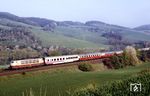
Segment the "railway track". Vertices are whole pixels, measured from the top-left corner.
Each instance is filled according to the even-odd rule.
[[[99,63],[103,60],[101,59],[97,59],[95,60],[82,61],[67,63],[63,64],[49,65],[45,66],[41,66],[30,68],[23,69],[13,70],[8,69],[4,70],[1,72],[0,71],[0,76],[6,76],[16,74],[22,74],[26,72],[30,72],[42,70],[47,70],[53,68],[63,67],[77,65],[83,62],[88,62],[94,64]]]

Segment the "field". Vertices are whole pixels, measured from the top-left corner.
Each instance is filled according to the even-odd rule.
[[[122,69],[116,70],[109,70],[105,68],[104,67],[102,64],[97,64],[93,65],[96,71],[90,72],[82,72],[77,69],[77,66],[66,67],[62,68],[51,69],[46,71],[33,72],[27,73],[23,75],[22,74],[18,75],[2,77],[0,77],[0,96],[23,96],[22,94],[30,91],[31,89],[35,96],[40,96],[40,90],[44,90],[42,91],[43,93],[46,91],[47,96],[66,96],[66,92],[68,91],[71,92],[76,89],[85,87],[91,84],[100,85],[102,85],[110,82],[116,80],[125,79],[144,69],[149,68],[150,68],[150,63],[145,63],[135,67],[130,67]]]
[[[140,40],[138,39],[141,38],[139,39],[145,41],[143,40],[148,41],[150,40],[149,35],[145,34],[142,33],[144,32],[140,32],[136,31],[137,32],[133,31],[128,30],[124,31],[122,33],[124,37],[124,38],[128,40],[128,39],[134,41]]]
[[[101,44],[95,44],[89,41],[77,39],[78,38],[73,38],[58,34],[59,33],[53,32],[45,32],[41,30],[37,29],[32,29],[32,31],[35,35],[35,36],[40,38],[40,39],[43,43],[42,42],[43,46],[56,45],[58,45],[67,47],[72,48],[102,48],[106,47],[105,45]]]

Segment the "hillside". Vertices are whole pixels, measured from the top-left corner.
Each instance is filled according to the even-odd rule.
[[[145,33],[149,35],[150,33],[150,24],[146,25],[144,25],[134,28],[135,30],[144,32]]]
[[[133,29],[121,26],[109,24],[103,22],[97,21],[87,21],[86,23],[69,21],[62,21],[62,22],[43,18],[33,17],[21,17],[5,12],[0,12],[0,38],[1,36],[0,43],[2,45],[21,45],[30,46],[34,45],[47,46],[54,45],[67,47],[72,48],[109,48],[107,47],[114,45],[108,42],[113,41],[117,40],[113,38],[113,40],[108,37],[106,39],[103,34],[107,33],[116,34],[120,34],[121,36],[121,43],[124,43],[125,41],[129,41],[133,43],[139,41],[150,41],[149,35],[145,34],[142,30],[137,30],[137,28]],[[18,31],[14,31],[14,29],[16,30]]]
[[[145,25],[139,26],[133,29],[138,30],[150,30],[150,23],[149,25]]]

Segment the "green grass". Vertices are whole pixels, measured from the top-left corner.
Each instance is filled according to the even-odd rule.
[[[123,31],[122,33],[125,39],[135,41],[139,41],[139,40],[143,41],[141,40],[146,41],[150,41],[150,37],[149,39],[150,35],[143,33],[145,32],[140,32],[136,31],[135,33],[135,31],[131,31],[127,30],[128,31]]]
[[[35,36],[40,38],[40,39],[43,43],[44,46],[51,45],[58,45],[67,47],[72,48],[95,48],[106,47],[106,46],[98,44],[95,44],[91,42],[84,40],[82,40],[78,39],[65,36],[59,34],[55,32],[47,32],[37,29],[32,29],[32,31],[35,35]]]
[[[56,27],[54,31],[55,32],[48,32],[40,30],[40,28],[33,28],[32,31],[35,35],[35,36],[40,38],[40,39],[43,43],[43,45],[58,45],[73,48],[105,48],[109,47],[108,45],[104,45],[105,42],[107,42],[107,39],[101,36],[103,34],[99,32],[92,32],[85,30],[81,28],[69,27]],[[127,40],[135,41],[142,40],[150,41],[150,39],[148,35],[141,32],[134,31],[128,30],[126,30],[122,32],[124,39]]]
[[[106,43],[106,39],[100,35],[103,35],[101,33],[93,32],[88,31],[80,28],[66,27],[57,27],[55,30],[56,33],[61,34],[65,36],[75,38],[80,40],[84,40],[95,43],[99,45],[104,43],[105,41]]]
[[[0,68],[1,69],[8,68],[10,66],[8,65],[2,65],[1,63]]]
[[[89,84],[104,85],[102,84],[110,83],[111,81],[123,79],[127,78],[140,71],[147,68],[150,68],[150,63],[146,63],[136,67],[130,67],[122,69],[116,70],[97,71],[91,72],[82,72],[77,69],[77,67],[70,67],[62,68],[52,69],[48,71],[39,72],[27,73],[25,74],[27,75],[17,75],[4,77],[0,77],[0,96],[21,96],[23,91],[24,92],[31,90],[30,89],[31,87],[33,91],[35,95],[36,96],[40,95],[39,94],[40,89],[44,90],[45,88],[48,96],[57,96],[60,94],[61,96],[64,95],[66,96],[66,91],[70,90],[71,91],[76,90],[74,89],[85,87]],[[95,65],[96,69],[97,68],[103,67],[99,65]]]

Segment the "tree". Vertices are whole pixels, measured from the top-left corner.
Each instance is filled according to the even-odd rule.
[[[128,46],[125,48],[125,50],[124,50],[124,59],[125,59],[125,61],[127,61],[127,62],[123,62],[127,64],[127,62],[129,63],[129,65],[136,65],[140,63],[140,60],[138,59],[138,57],[137,57],[137,53],[134,47],[131,46]],[[127,60],[128,59],[128,60]],[[129,62],[128,61],[129,61]]]

